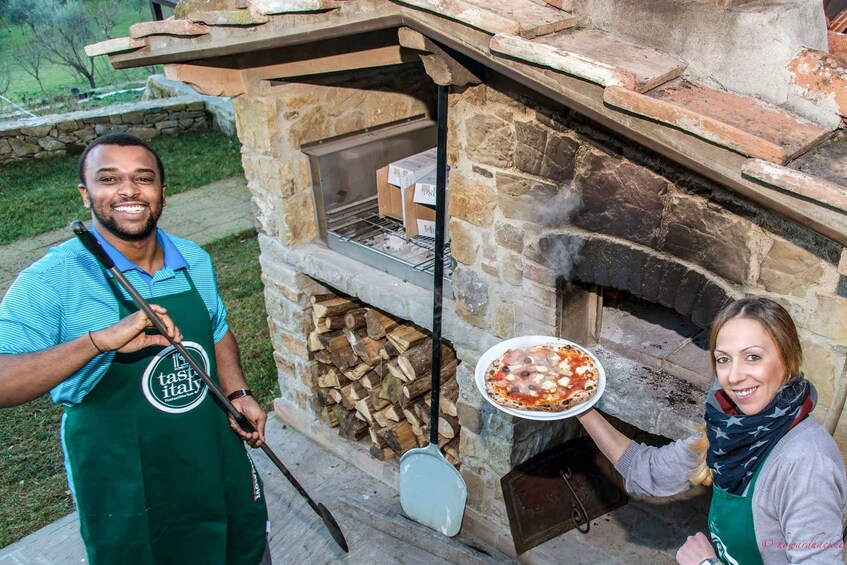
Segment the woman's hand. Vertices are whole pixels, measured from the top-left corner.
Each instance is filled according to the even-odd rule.
[[[677,562],[681,565],[700,565],[704,560],[717,557],[711,542],[707,536],[700,532],[696,534],[688,537],[686,542],[678,551],[676,555]]]

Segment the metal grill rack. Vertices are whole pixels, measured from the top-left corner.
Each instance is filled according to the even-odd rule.
[[[387,217],[379,218],[376,196],[326,212],[327,243],[329,247],[381,270],[423,287],[432,288],[435,260],[433,239],[420,236],[406,239],[404,225],[399,221]],[[455,264],[447,243],[444,250],[444,295],[453,298],[450,282]]]

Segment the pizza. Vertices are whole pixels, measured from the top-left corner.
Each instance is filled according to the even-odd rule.
[[[596,362],[587,352],[573,345],[562,345],[554,343],[509,349],[492,362],[487,369],[484,377],[485,389],[490,398],[498,404],[509,408],[532,411],[555,412],[565,411],[589,400],[597,392],[599,381],[599,372]]]

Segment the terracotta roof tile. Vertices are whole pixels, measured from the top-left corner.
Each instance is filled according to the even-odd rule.
[[[140,39],[149,36],[156,35],[197,36],[204,35],[209,33],[207,25],[197,24],[187,20],[179,20],[170,18],[162,21],[149,21],[137,23],[130,26],[129,30],[131,39]]]
[[[751,159],[742,164],[742,173],[763,182],[801,196],[810,200],[823,203],[847,214],[847,187],[833,183],[825,179],[759,159]]]
[[[251,4],[251,8],[261,14],[268,15],[303,12],[324,11],[338,8],[339,4],[334,0],[252,0]]]
[[[136,40],[129,37],[123,37],[119,38],[114,38],[90,45],[85,46],[85,52],[87,56],[92,57],[109,54],[114,54],[134,51],[147,45],[146,40]]]
[[[558,9],[548,6],[543,6],[530,0],[512,0],[508,2],[502,2],[486,0],[395,0],[401,3],[415,8],[432,12],[439,16],[452,19],[492,34],[499,33],[506,33],[526,38],[530,38],[566,29],[574,25],[576,18]]]
[[[564,31],[529,40],[498,33],[492,40],[490,47],[492,52],[507,55],[570,74],[604,86],[615,85],[642,92],[681,75],[687,65],[674,57],[650,48],[626,42],[600,31],[582,29]]]
[[[840,139],[830,140],[816,147],[790,163],[790,167],[805,173],[817,176],[843,186],[847,189],[847,136]]]
[[[847,116],[847,60],[813,49],[804,49],[789,63],[790,83],[793,87],[799,89],[804,96],[814,101],[822,99],[831,99],[837,107],[837,112],[842,116]]]
[[[678,128],[748,156],[782,164],[794,156],[803,152],[830,133],[827,129],[776,107],[746,96],[710,88],[700,84],[679,79],[656,88],[644,95],[618,87],[607,87],[603,100],[608,104]]]

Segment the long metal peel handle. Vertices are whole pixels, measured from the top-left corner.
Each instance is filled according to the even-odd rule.
[[[88,231],[82,222],[74,221],[70,227],[90,253],[112,274],[156,328],[183,357],[202,380],[219,403],[235,420],[240,427],[249,433],[256,431],[254,426],[226,397],[215,383],[189,352],[169,335],[163,322],[147,302],[116,267],[97,239]],[[337,524],[329,524],[322,509],[310,496],[267,444],[262,443],[261,449],[302,496],[306,499],[310,506],[325,522],[333,537],[347,553],[347,545],[338,541],[339,536],[344,539]]]

